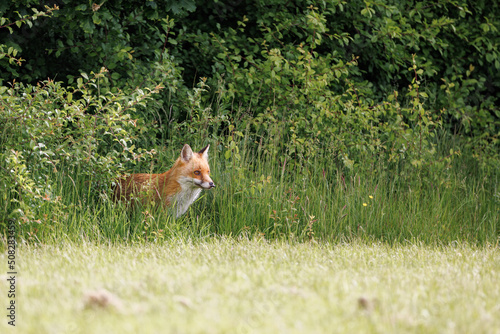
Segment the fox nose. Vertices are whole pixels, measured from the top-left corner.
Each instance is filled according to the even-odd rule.
[[[210,182],[209,184],[210,188],[212,188],[216,187],[214,183],[215,182]]]

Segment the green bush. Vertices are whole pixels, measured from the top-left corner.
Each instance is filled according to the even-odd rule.
[[[478,154],[484,166],[492,166],[498,161],[500,122],[498,107],[499,89],[497,22],[498,5],[488,6],[483,3],[468,4],[463,1],[442,2],[429,5],[422,3],[381,1],[332,2],[300,7],[285,1],[269,1],[264,3],[243,3],[237,10],[224,12],[228,16],[234,15],[236,24],[222,23],[201,25],[208,33],[197,32],[185,38],[198,48],[196,53],[212,60],[213,64],[205,74],[214,75],[210,85],[222,80],[235,104],[243,106],[251,121],[259,129],[266,128],[263,135],[287,143],[286,152],[302,156],[304,151],[314,156],[323,144],[345,155],[344,161],[366,161],[366,155],[357,155],[362,151],[377,152],[376,142],[392,153],[417,148],[419,154],[407,160],[418,164],[424,151],[433,152],[426,144],[433,129],[439,124],[451,133],[465,134]],[[183,63],[187,69],[196,65]],[[196,57],[196,64],[204,62]]]
[[[47,212],[46,206],[54,205],[53,215],[58,217],[63,204],[57,190],[61,191],[56,182],[59,172],[69,178],[83,178],[89,182],[93,196],[106,196],[115,179],[125,167],[154,153],[154,150],[146,150],[135,145],[141,135],[151,136],[151,132],[140,119],[131,118],[131,112],[141,106],[145,107],[147,102],[161,87],[137,89],[131,92],[114,94],[109,91],[105,93],[99,92],[100,82],[106,79],[104,68],[100,73],[82,74],[82,78],[77,79],[77,88],[65,87],[60,83],[49,80],[34,86],[28,84],[16,83],[10,88],[0,86],[0,123],[2,124],[0,160],[3,170],[7,172],[1,174],[0,182],[9,187],[3,187],[4,196],[16,203],[13,208],[7,203],[4,215],[19,218],[26,223],[40,222],[38,211]]]
[[[319,3],[309,1],[302,4],[282,0],[199,3],[194,1],[168,2],[148,1],[142,4],[125,0],[99,4],[84,4],[70,0],[61,0],[57,11],[50,10],[51,18],[43,17],[36,2],[25,0],[0,4],[0,14],[3,18],[0,35],[5,42],[2,78],[4,84],[15,79],[34,84],[49,77],[70,83],[82,72],[89,73],[103,67],[107,68],[110,87],[117,89],[134,88],[149,80],[157,63],[163,61],[166,54],[171,55],[177,77],[168,94],[162,94],[147,117],[166,122],[186,119],[189,109],[185,104],[188,92],[201,77],[207,77],[215,95],[221,76],[230,94],[245,92],[245,98],[235,94],[235,100],[230,103],[230,114],[237,114],[241,105],[255,117],[254,109],[270,107],[269,91],[263,91],[262,81],[272,82],[284,90],[289,83],[295,88],[303,88],[306,96],[312,88],[337,96],[351,88],[363,96],[369,107],[384,102],[396,90],[403,105],[413,78],[407,71],[416,62],[419,69],[421,102],[434,115],[442,117],[444,127],[450,132],[466,134],[470,138],[481,137],[481,147],[498,148],[499,118],[500,54],[498,49],[499,3],[471,2],[463,0],[439,1],[431,4],[409,1],[334,1]],[[299,74],[290,72],[283,75],[272,70],[273,57],[277,69],[287,66]],[[14,65],[19,56],[25,57],[21,67]],[[304,87],[304,80],[317,86]],[[311,70],[301,63],[310,61]],[[259,66],[268,59],[269,66]],[[322,74],[328,77],[320,84]]]

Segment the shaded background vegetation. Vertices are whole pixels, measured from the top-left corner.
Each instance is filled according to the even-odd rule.
[[[126,171],[166,170],[185,141],[198,148],[209,141],[227,193],[204,199],[216,208],[210,219],[209,233],[237,234],[249,230],[269,236],[299,234],[303,237],[364,234],[379,238],[404,240],[412,237],[419,220],[430,220],[433,214],[418,216],[418,211],[444,200],[437,195],[442,189],[451,199],[439,208],[467,207],[472,201],[480,206],[460,216],[465,219],[450,227],[458,218],[454,213],[448,216],[448,235],[437,220],[419,228],[418,236],[429,234],[434,238],[496,241],[498,234],[498,182],[500,118],[499,103],[500,94],[499,3],[484,1],[287,1],[283,0],[214,2],[188,1],[118,1],[97,3],[62,0],[45,2],[43,7],[38,1],[3,2],[0,6],[0,60],[1,182],[2,230],[7,219],[17,219],[25,232],[35,236],[42,227],[50,233],[56,224],[67,225],[71,213],[96,207],[107,201],[115,176]],[[320,202],[330,195],[357,183],[365,182],[365,188],[384,189],[387,201],[393,201],[390,233],[384,232],[384,207],[372,219],[379,220],[379,228],[363,227],[364,218],[351,214],[346,225],[339,224],[344,216],[335,211],[348,205],[340,200],[309,210],[294,197]],[[470,200],[466,206],[453,195],[462,190]],[[400,216],[413,212],[410,225],[403,224]],[[244,207],[262,207],[257,215],[245,211]],[[233,205],[234,213],[220,214],[227,205]],[[246,193],[239,205],[231,199]],[[279,192],[265,192],[271,183]],[[401,211],[401,203],[416,206]],[[103,229],[102,221],[88,225]],[[350,197],[344,193],[335,193],[341,198]],[[356,191],[352,196],[369,196]]]

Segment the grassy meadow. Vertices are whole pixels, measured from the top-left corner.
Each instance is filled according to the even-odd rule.
[[[391,245],[384,243],[303,243],[224,237],[198,241],[176,238],[157,243],[132,244],[61,241],[53,244],[24,246],[19,249],[19,287],[17,329],[10,331],[5,321],[0,322],[0,332],[39,333],[365,333],[499,333],[500,291],[497,286],[500,279],[500,255],[496,247],[476,247],[465,243],[433,248],[420,243]],[[3,278],[0,283],[2,291],[7,287]],[[7,257],[2,253],[0,260],[5,263]]]

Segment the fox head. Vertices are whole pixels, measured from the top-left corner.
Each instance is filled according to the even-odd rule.
[[[180,158],[178,159],[180,175],[178,179],[179,184],[183,187],[209,189],[216,187],[213,181],[210,177],[210,168],[208,162],[208,153],[210,144],[198,152],[193,152],[191,148],[188,144],[185,144],[181,152]]]

